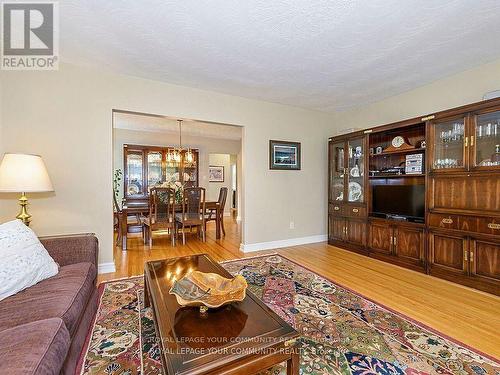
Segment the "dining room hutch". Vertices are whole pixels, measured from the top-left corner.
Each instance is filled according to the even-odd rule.
[[[167,153],[173,147],[166,147],[143,145],[134,145],[127,144],[123,145],[124,187],[123,199],[125,204],[130,207],[147,207],[149,193],[149,189],[167,181],[178,181],[185,187],[198,187],[199,183],[199,152],[195,149],[191,149],[192,155],[192,160],[187,161],[185,149],[180,154],[181,156],[179,161],[171,160],[167,160]]]
[[[500,295],[500,99],[493,99],[348,134],[331,137],[329,141],[328,237],[330,244],[398,265],[495,294]]]

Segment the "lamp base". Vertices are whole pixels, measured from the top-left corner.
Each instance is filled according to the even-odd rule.
[[[19,199],[19,203],[21,207],[20,213],[16,216],[16,218],[21,220],[26,226],[29,226],[31,221],[31,216],[27,211],[28,200],[24,191]]]

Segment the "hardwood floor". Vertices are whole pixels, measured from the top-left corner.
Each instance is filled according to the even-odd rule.
[[[169,236],[155,237],[153,249],[143,245],[140,236],[133,236],[129,241],[129,251],[123,252],[120,247],[115,247],[115,256],[116,272],[99,276],[100,281],[142,274],[144,261],[201,253],[207,253],[217,261],[226,260],[267,253],[278,252],[328,278],[386,306],[402,313],[470,346],[500,359],[500,298],[492,295],[359,255],[322,243],[290,247],[272,251],[244,253],[239,250],[240,236],[240,226],[231,218],[225,218],[226,236],[219,240],[215,240],[215,229],[213,223],[209,223],[206,244],[199,241],[194,233],[187,237],[187,244],[170,247]]]

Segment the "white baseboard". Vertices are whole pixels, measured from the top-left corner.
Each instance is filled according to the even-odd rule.
[[[240,244],[240,249],[244,252],[250,252],[264,250],[274,249],[300,245],[327,241],[327,234],[323,235],[319,235],[297,238],[258,243],[248,244]]]
[[[100,274],[104,273],[108,273],[115,272],[116,271],[114,262],[110,262],[106,263],[100,263],[98,266],[98,273]]]

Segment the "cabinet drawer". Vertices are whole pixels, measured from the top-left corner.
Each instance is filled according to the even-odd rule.
[[[329,214],[338,215],[342,215],[344,210],[343,211],[343,206],[339,204],[334,204],[330,203],[329,206]]]
[[[475,232],[492,235],[500,235],[500,219],[496,218],[490,218],[482,217],[478,218],[470,217],[462,217],[459,219],[460,225],[460,229],[465,230],[469,230]],[[471,229],[464,229],[469,228]]]
[[[432,213],[430,214],[429,215],[429,226],[437,228],[456,229],[458,229],[458,217],[454,215],[438,214]]]
[[[366,215],[366,208],[364,207],[359,207],[345,206],[344,209],[344,215],[348,217],[355,217],[353,218],[360,217],[365,217]]]

